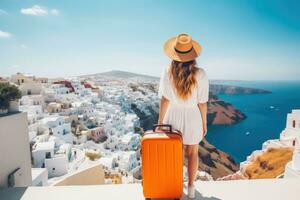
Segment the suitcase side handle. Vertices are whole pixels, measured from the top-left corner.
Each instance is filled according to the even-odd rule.
[[[168,128],[168,132],[172,132],[172,125],[168,124],[154,124],[152,129],[154,133],[156,131],[154,130],[158,127],[164,127]]]

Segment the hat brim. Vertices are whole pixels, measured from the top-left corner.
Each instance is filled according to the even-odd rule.
[[[192,41],[193,48],[190,52],[186,53],[180,53],[176,51],[175,52],[174,46],[176,39],[176,37],[173,37],[166,42],[164,46],[164,50],[167,56],[171,58],[173,60],[183,62],[187,62],[195,59],[200,55],[202,48],[200,44],[193,40]]]

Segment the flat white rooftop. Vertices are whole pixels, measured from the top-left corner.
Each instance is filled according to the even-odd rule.
[[[268,180],[248,180],[208,182],[196,182],[195,185],[197,190],[196,195],[196,199],[201,200],[285,200],[300,200],[300,179],[270,179]],[[66,199],[75,200],[80,200],[84,199],[89,200],[97,199],[112,200],[140,200],[144,199],[142,191],[142,186],[139,184],[122,184],[118,185],[71,186],[59,186],[18,188],[0,189],[0,199],[11,200],[19,199],[26,200],[68,200]],[[188,199],[185,194],[181,200],[186,200]],[[183,192],[187,192],[185,188]]]
[[[48,170],[45,168],[31,168],[32,178],[32,180],[34,180],[40,175],[46,171]]]

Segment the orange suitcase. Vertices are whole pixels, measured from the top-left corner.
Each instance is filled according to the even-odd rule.
[[[153,130],[146,131],[142,138],[141,143],[142,171],[142,176],[143,192],[146,199],[157,198],[172,198],[177,199],[181,198],[183,191],[183,146],[181,133],[178,131],[172,131],[171,125],[154,125]],[[157,132],[155,131],[157,126],[161,126],[161,131]]]

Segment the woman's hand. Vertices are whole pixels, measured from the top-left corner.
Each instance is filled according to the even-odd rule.
[[[203,125],[203,138],[206,136],[207,132],[207,124],[205,122]]]
[[[161,132],[162,131],[162,127],[161,126],[157,126],[155,129],[155,132]],[[163,123],[159,121],[157,124],[160,125],[164,124]]]
[[[163,120],[167,109],[169,104],[169,100],[167,99],[163,96],[162,97],[160,101],[160,105],[159,114],[158,124],[163,124]],[[156,130],[159,131],[160,129],[160,127],[157,127]]]
[[[199,103],[198,106],[199,109],[201,114],[203,127],[203,139],[206,136],[207,132],[207,103]]]

